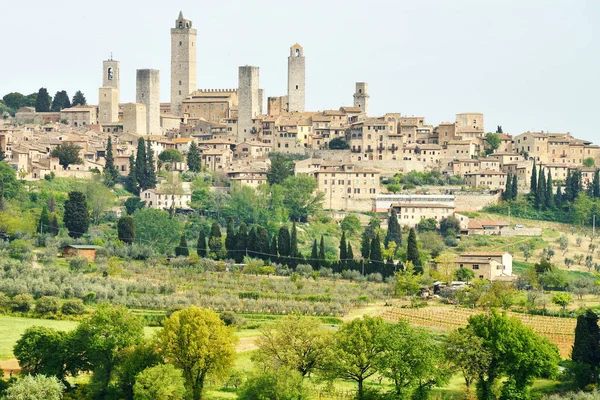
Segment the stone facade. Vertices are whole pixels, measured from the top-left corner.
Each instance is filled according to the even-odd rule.
[[[201,89],[194,92],[185,99],[182,104],[182,112],[187,115],[189,123],[195,123],[202,119],[211,122],[220,122],[226,120],[230,115],[232,109],[238,105],[238,93],[237,89]]]
[[[368,84],[365,82],[357,82],[355,91],[354,96],[354,107],[360,108],[368,116],[369,97],[368,92]]]
[[[287,108],[288,98],[287,96],[281,96],[277,97],[268,97],[267,112],[268,116],[276,116],[280,115],[285,112]]]
[[[249,140],[253,130],[253,120],[259,113],[259,68],[254,66],[239,66],[238,94],[239,98],[238,113],[238,141]]]
[[[111,60],[103,60],[103,80],[102,87],[110,87],[120,91],[120,61],[109,59]]]
[[[398,221],[400,225],[412,227],[416,227],[421,220],[432,218],[439,222],[443,219],[448,217],[453,216],[455,208],[453,204],[445,204],[429,202],[425,203],[395,203],[390,206],[396,211]]]
[[[101,125],[118,123],[119,119],[119,90],[112,87],[103,87],[99,89],[98,122]]]
[[[136,85],[136,102],[146,105],[146,134],[163,134],[160,125],[160,85],[159,70],[149,69],[137,70]]]
[[[288,58],[288,112],[304,112],[305,108],[305,59],[302,46],[297,43],[290,48],[290,54]]]
[[[456,137],[463,140],[472,139],[478,137],[483,137],[485,134],[484,129],[483,114],[479,113],[461,113],[456,115],[455,133]]]
[[[94,106],[78,106],[61,110],[60,115],[60,119],[66,121],[69,126],[74,127],[80,127],[92,125],[97,123],[97,108]]]
[[[171,28],[171,105],[170,114],[182,115],[182,103],[190,94],[196,90],[197,80],[196,54],[197,40],[197,30],[192,28],[192,21],[184,19],[183,15],[180,11],[178,18],[175,22],[175,28]]]
[[[128,103],[123,105],[123,133],[133,133],[143,135],[147,134],[147,128],[146,105],[139,103]]]

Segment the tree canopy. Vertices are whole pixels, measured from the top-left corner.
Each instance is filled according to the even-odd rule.
[[[64,168],[62,169],[67,169],[69,165],[74,164],[82,164],[83,162],[80,156],[80,152],[81,148],[77,145],[73,143],[65,143],[54,148],[51,153],[51,157],[57,157],[59,160],[59,164]]]

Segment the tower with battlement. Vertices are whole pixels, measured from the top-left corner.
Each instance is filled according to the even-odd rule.
[[[252,119],[256,117],[260,112],[259,83],[259,68],[254,66],[240,66],[238,78],[238,140],[246,140],[251,137],[253,124]]]
[[[305,108],[305,59],[302,46],[297,43],[290,48],[290,54],[288,58],[288,112],[304,112]]]
[[[160,123],[160,85],[159,70],[149,69],[141,69],[136,71],[136,102],[139,103],[144,104],[146,108],[146,133],[148,134],[157,135],[162,134]]]
[[[175,27],[171,29],[171,113],[177,115],[182,115],[182,103],[190,94],[196,90],[197,81],[196,80],[197,73],[196,64],[197,30],[192,28],[192,21],[185,19],[180,11],[178,18],[175,22]]]
[[[365,82],[356,82],[356,87],[354,95],[354,107],[360,108],[364,113],[368,115],[369,98],[368,91],[368,84]]]
[[[113,60],[111,55],[111,60],[103,60],[103,71],[102,86],[99,90],[98,113],[98,122],[100,125],[105,124],[113,124],[118,123],[119,117],[120,85],[120,65],[119,61]]]

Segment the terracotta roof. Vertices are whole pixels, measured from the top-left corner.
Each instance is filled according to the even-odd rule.
[[[405,207],[432,208],[443,208],[452,209],[456,208],[454,206],[436,203],[394,203],[390,205],[392,206],[390,207]]]
[[[459,255],[462,257],[476,257],[491,256],[493,257],[502,256],[508,252],[466,252]]]

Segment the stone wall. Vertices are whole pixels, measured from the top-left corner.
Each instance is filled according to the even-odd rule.
[[[541,236],[542,234],[542,229],[540,228],[515,228],[511,229],[505,229],[500,231],[500,236]]]
[[[489,206],[499,204],[501,201],[501,192],[496,193],[494,192],[454,192],[455,198],[455,206],[457,212],[475,212]]]

